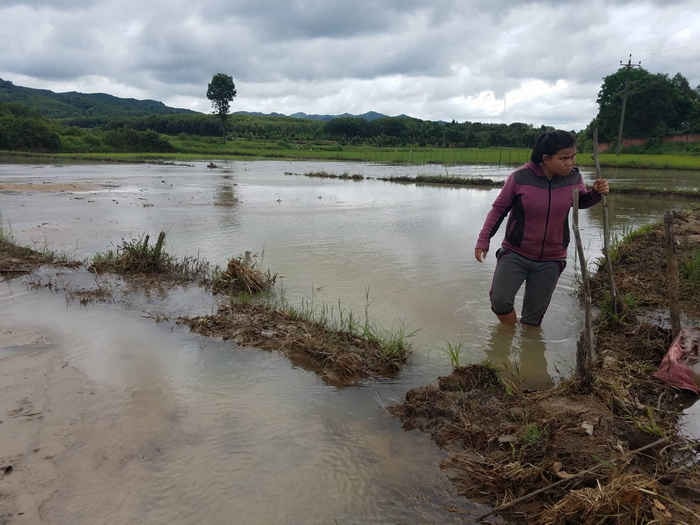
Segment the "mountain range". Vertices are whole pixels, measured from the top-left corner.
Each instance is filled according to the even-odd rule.
[[[195,115],[200,113],[187,109],[170,107],[159,101],[153,100],[139,100],[132,98],[122,98],[103,93],[80,93],[75,91],[58,93],[49,90],[32,88],[16,85],[10,81],[0,79],[0,103],[13,103],[25,106],[47,118],[67,119],[86,118],[106,118],[143,117],[151,115],[187,114]],[[371,121],[387,116],[373,111],[358,115],[352,115],[348,113],[333,115],[311,114],[299,112],[288,115],[280,113],[266,113],[241,111],[233,113],[260,116],[274,116],[313,120],[327,121],[340,117],[356,117]]]

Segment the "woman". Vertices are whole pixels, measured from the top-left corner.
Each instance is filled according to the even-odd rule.
[[[529,162],[510,174],[486,218],[475,248],[475,258],[482,263],[489,249],[490,238],[496,233],[505,216],[509,214],[504,240],[496,255],[498,261],[490,290],[491,308],[502,323],[515,324],[518,319],[514,310],[514,298],[522,283],[526,283],[524,299],[520,322],[528,325],[539,326],[548,306],[560,275],[566,265],[566,253],[570,238],[568,216],[573,203],[573,189],[579,187],[579,208],[588,208],[601,200],[601,195],[609,193],[608,182],[603,179],[596,180],[591,191],[584,185],[581,175],[575,165],[576,147],[574,135],[565,131],[558,130],[544,133],[538,137]]]

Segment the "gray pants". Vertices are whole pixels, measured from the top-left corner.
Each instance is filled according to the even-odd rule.
[[[497,253],[498,262],[494,274],[490,294],[492,311],[498,315],[510,314],[514,309],[514,302],[516,294],[524,281],[526,284],[521,319],[522,323],[536,326],[540,324],[549,304],[560,275],[564,268],[566,261],[537,261],[531,260],[511,251],[505,251],[501,249]]]

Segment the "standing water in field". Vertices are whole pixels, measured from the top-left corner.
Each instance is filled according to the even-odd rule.
[[[400,167],[360,163],[261,162],[216,162],[222,169],[207,169],[205,163],[190,165],[0,165],[0,183],[12,189],[0,192],[1,217],[18,243],[65,252],[80,259],[146,233],[167,232],[167,251],[176,256],[196,255],[220,265],[248,250],[260,254],[260,265],[281,275],[283,296],[292,304],[301,301],[350,309],[362,323],[366,314],[375,325],[412,332],[413,355],[396,380],[369,382],[357,388],[338,389],[325,385],[313,374],[295,368],[279,354],[238,349],[230,343],[202,338],[171,324],[155,324],[140,314],[160,309],[166,314],[193,315],[211,312],[213,304],[189,289],[174,289],[168,298],[136,296],[130,305],[70,306],[48,291],[28,291],[18,283],[2,284],[3,327],[28,325],[49,334],[85,378],[115,393],[105,405],[105,413],[139,423],[138,403],[154,406],[156,434],[143,437],[144,456],[149,470],[139,473],[142,491],[127,500],[142,507],[150,523],[207,521],[195,509],[203,497],[216,523],[236,514],[251,516],[249,522],[409,521],[419,515],[423,521],[461,520],[447,508],[465,503],[449,494],[449,484],[436,468],[442,456],[423,435],[404,433],[382,406],[400,399],[408,389],[431,381],[452,369],[446,347],[458,348],[461,365],[488,360],[513,363],[530,382],[543,386],[571,373],[583,315],[575,295],[578,285],[573,250],[541,330],[503,330],[489,309],[488,292],[502,230],[494,239],[485,265],[473,260],[475,238],[498,190],[407,185],[371,180],[352,181],[284,175],[320,171],[378,177],[445,173],[438,166]],[[611,178],[610,214],[615,235],[657,220],[678,202],[656,198],[614,195],[615,178]],[[598,207],[582,212],[584,247],[591,261],[600,255],[602,211]],[[505,178],[511,168],[487,166],[449,167],[449,176]],[[77,486],[65,488],[67,501],[86,506]]]

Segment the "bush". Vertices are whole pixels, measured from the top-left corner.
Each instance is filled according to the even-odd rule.
[[[57,133],[53,131],[43,119],[35,117],[16,117],[13,115],[5,115],[0,121],[0,149],[13,150],[54,152],[61,150],[61,142]]]
[[[116,151],[135,152],[168,152],[175,151],[170,142],[163,138],[157,133],[150,130],[142,131],[126,128],[111,130],[105,133],[104,142]]]

